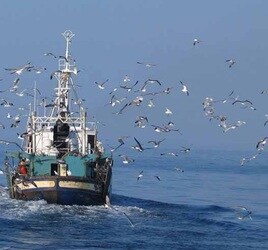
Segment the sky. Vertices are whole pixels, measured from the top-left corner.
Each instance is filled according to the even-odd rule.
[[[42,55],[48,51],[58,55],[64,55],[65,42],[61,33],[70,29],[75,35],[72,40],[70,51],[81,71],[74,80],[80,86],[76,90],[85,101],[89,117],[99,121],[99,136],[107,145],[114,146],[118,144],[117,139],[121,136],[136,137],[143,145],[149,140],[167,139],[162,143],[168,148],[179,148],[187,146],[197,149],[237,149],[255,152],[257,142],[267,135],[268,125],[264,126],[267,111],[268,95],[260,93],[268,88],[267,72],[268,66],[267,48],[268,28],[268,1],[254,0],[199,1],[187,0],[182,1],[170,0],[138,0],[134,1],[116,0],[111,1],[61,0],[41,1],[35,0],[21,1],[1,0],[0,5],[0,18],[1,32],[0,49],[1,53],[0,68],[0,91],[12,86],[15,76],[3,69],[21,66],[29,62],[37,67],[47,67],[43,74],[23,73],[20,77],[20,90],[31,91],[35,81],[43,96],[51,97],[57,84],[56,80],[50,80],[50,74],[58,68],[58,61]],[[24,119],[17,128],[10,128],[10,120],[6,119],[7,112],[15,116],[19,111],[14,108],[21,106],[28,107],[33,98],[27,96],[21,98],[8,91],[0,93],[0,97],[14,102],[14,107],[8,108],[0,107],[1,122],[7,127],[0,130],[0,139],[17,139],[17,133],[25,132],[26,113],[20,114]],[[254,110],[238,104],[233,105],[231,99],[225,103],[219,102],[214,103],[215,115],[227,117],[228,124],[234,124],[239,120],[246,123],[224,133],[217,119],[210,120],[205,114],[202,104],[207,96],[217,101],[225,98],[233,91],[232,97],[253,102]],[[126,75],[130,78],[130,85],[138,81],[137,91],[147,79],[157,79],[163,85],[153,84],[147,87],[147,92],[162,91],[168,87],[172,88],[170,93],[154,96],[146,96],[139,107],[129,105],[120,116],[116,114],[122,106],[141,94],[141,92],[128,92],[120,88]],[[156,133],[151,125],[163,126],[171,120],[182,134],[173,131],[168,133]],[[116,98],[128,97],[122,104],[112,107],[108,104],[111,97],[108,93],[117,87]],[[147,116],[149,122],[145,128],[134,127],[137,116]],[[104,90],[99,89],[95,82],[102,82],[109,78]],[[189,96],[182,92],[180,80],[188,86]],[[156,66],[148,68],[136,62],[154,63]],[[226,59],[234,59],[236,62],[230,69]],[[150,109],[147,104],[152,97],[156,106]],[[167,107],[174,113],[169,118],[165,113]],[[193,46],[194,38],[200,39],[200,43]],[[129,143],[135,144],[134,140],[130,138]]]

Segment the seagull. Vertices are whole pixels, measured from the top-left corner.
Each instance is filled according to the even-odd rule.
[[[44,53],[44,56],[51,56],[55,58],[56,59],[58,57],[53,54],[54,53],[48,52],[48,53]]]
[[[128,105],[131,105],[140,106],[140,105],[144,98],[142,96],[138,96],[132,100]]]
[[[221,124],[217,125],[223,128],[223,132],[226,132],[230,130],[231,129],[235,129],[246,123],[247,122],[241,121],[237,121],[236,124],[231,125],[227,125],[226,123],[227,117],[225,116],[220,116],[216,119],[220,119],[220,123]]]
[[[165,94],[170,94],[172,87],[169,87],[163,91],[161,92]]]
[[[161,156],[165,155],[169,155],[178,157],[180,155],[178,153],[170,152],[166,153],[162,153],[160,154]]]
[[[118,138],[118,142],[120,143],[117,147],[111,150],[111,152],[115,151],[116,150],[120,147],[125,144],[124,139],[129,138],[129,136],[123,136]]]
[[[184,172],[184,170],[178,167],[175,167],[175,170],[178,172]]]
[[[2,143],[6,145],[13,144],[17,146],[22,152],[23,150],[23,149],[18,143],[11,141],[4,140],[0,140],[0,143]]]
[[[123,81],[126,85],[129,81],[130,83],[130,77],[129,79],[128,75],[126,75],[123,80]]]
[[[120,88],[126,89],[129,93],[133,88],[133,87],[137,85],[139,81],[135,81],[137,82],[133,85],[129,87],[125,85],[123,86],[124,85],[120,85]]]
[[[19,84],[20,78],[16,78],[13,82],[15,87],[16,86]]]
[[[181,81],[180,82],[182,86],[182,91],[181,89],[182,92],[187,94],[188,97],[189,95],[189,93],[186,85]]]
[[[83,99],[78,99],[74,100],[73,98],[71,99],[75,105],[82,105],[83,102],[86,101],[86,100],[82,98]]]
[[[122,114],[123,110],[128,106],[130,105],[127,103],[119,110],[119,111],[114,114]]]
[[[5,107],[10,107],[14,105],[14,104],[2,98],[1,100],[4,101],[0,104],[3,105]]]
[[[151,107],[155,107],[154,102],[153,104],[153,99],[150,99],[148,103],[148,107],[153,108]]]
[[[200,43],[202,41],[200,40],[196,38],[195,38],[193,42],[193,46],[195,46],[195,45]]]
[[[156,64],[149,63],[137,62],[137,64],[143,65],[148,68],[150,68],[154,66],[156,66]]]
[[[59,175],[57,171],[55,170],[54,169],[54,174],[58,176]]]
[[[109,81],[109,79],[107,79],[107,80],[101,83],[95,82],[95,84],[97,84],[100,89],[104,89],[104,87],[105,89],[104,84]]]
[[[64,56],[59,56],[60,59],[64,59],[67,63],[68,61],[68,59]]]
[[[67,173],[67,176],[71,176],[72,174],[72,172],[68,169],[66,173]]]
[[[168,116],[173,114],[171,110],[167,108],[166,109],[165,114]]]
[[[13,118],[14,122],[12,123],[10,127],[13,128],[11,127],[16,127],[14,128],[18,127],[18,126],[20,122],[20,118],[18,114],[17,116],[16,116]]]
[[[25,89],[19,93],[15,93],[16,95],[22,97],[26,95],[28,96],[32,96],[33,98],[33,95],[28,93],[26,93],[24,92],[28,89]]]
[[[234,92],[235,91],[231,91],[231,92],[228,96],[223,99],[218,100],[214,100],[211,98],[213,102],[213,103],[220,102],[224,104],[227,103],[228,100],[234,100],[234,101],[238,100],[239,96],[235,97],[236,98],[232,97],[232,96]]]
[[[18,139],[24,140],[22,139],[24,139],[29,135],[28,132],[25,132],[21,134],[17,133],[18,137]]]
[[[140,91],[142,92],[146,92],[146,88],[148,84],[156,83],[161,86],[162,85],[159,80],[155,79],[156,80],[152,79],[149,79],[145,81],[143,86],[141,87]]]
[[[140,106],[141,102],[143,101],[143,97],[141,96],[136,96],[138,97],[134,98],[131,102],[127,103],[117,112],[114,114],[122,114],[122,112],[126,107],[131,105]]]
[[[165,138],[159,141],[153,141],[151,140],[146,143],[153,143],[154,144],[154,148],[157,148],[161,145],[159,144],[165,140]]]
[[[135,126],[138,126],[140,128],[145,128],[146,124],[147,122],[148,124],[148,118],[145,116],[138,116],[136,121],[135,122]]]
[[[256,159],[256,158],[260,153],[259,151],[258,153],[250,157],[243,157],[240,161],[240,165],[243,166],[244,166],[245,162],[248,162],[254,159]]]
[[[166,132],[165,129],[159,126],[153,125],[150,126],[154,127],[155,132],[159,132],[158,133],[162,132]]]
[[[268,93],[268,89],[264,89],[266,90],[262,90],[261,93],[262,94],[267,94]]]
[[[139,181],[142,176],[143,178],[143,171],[141,171],[138,176],[137,179],[137,183]]]
[[[183,149],[179,151],[182,152],[186,153],[190,152],[191,149],[183,146],[181,146]]]
[[[30,62],[20,67],[16,68],[5,68],[5,70],[10,71],[10,74],[15,74],[19,75],[23,73],[22,72],[25,70],[27,70],[33,67]]]
[[[229,59],[225,61],[229,63],[229,68],[230,68],[235,64],[235,60],[233,59]]]
[[[135,142],[136,140],[137,145],[131,147],[131,148],[136,150],[140,152],[144,151],[146,149],[152,149],[150,148],[143,148],[140,142],[134,137]]]
[[[115,96],[114,94],[111,98],[110,102],[107,104],[111,104],[112,108],[113,107],[118,103],[118,104],[122,104],[120,103],[126,99],[126,97],[125,97],[121,99],[120,100],[115,98]]]
[[[155,175],[155,178],[159,181],[161,181],[161,178],[159,176]]]
[[[265,149],[263,148],[267,142],[268,137],[265,137],[259,141],[256,146],[256,149],[259,151],[261,151]]]
[[[163,129],[164,131],[162,132],[172,132],[170,131],[178,132],[181,136],[182,134],[180,131],[180,129],[171,129],[170,126],[164,126]]]
[[[237,211],[236,209],[237,217],[240,221],[241,220],[246,219],[244,218],[249,217],[250,220],[252,220],[251,213],[252,215],[252,211],[249,211],[246,207],[238,206],[237,207]]]
[[[115,88],[109,93],[110,96],[113,92],[117,91],[117,88]]]
[[[117,212],[123,212],[121,213],[125,216],[132,227],[135,227],[135,225],[131,219],[125,212],[121,211],[120,211],[112,206],[110,202],[110,199],[108,195],[106,195],[106,201],[104,205],[106,208],[112,209],[116,211]]]
[[[0,123],[0,128],[5,129],[5,128],[4,124]]]
[[[119,155],[123,160],[122,159],[123,164],[128,164],[134,162],[135,160],[130,158],[126,155]]]
[[[28,70],[26,71],[35,71],[36,74],[40,74],[46,70],[48,69],[44,67],[40,67],[42,68],[31,68]]]
[[[268,114],[265,114],[266,120],[264,124],[264,126],[266,126],[268,122]]]
[[[134,137],[135,142],[136,140],[137,145],[133,146],[132,147],[132,148],[137,150],[141,152],[144,150],[144,149],[138,140]]]
[[[245,107],[243,108],[247,108],[248,107],[254,110],[255,110],[257,109],[253,107],[253,103],[251,101],[247,100],[236,100],[231,104],[233,105],[237,103],[239,103],[243,106]],[[248,104],[251,106],[246,105]]]
[[[58,75],[62,73],[62,71],[61,70],[57,70],[53,72],[50,76],[50,80],[52,80],[53,76],[60,76]]]

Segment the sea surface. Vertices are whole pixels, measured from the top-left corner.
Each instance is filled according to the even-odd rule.
[[[2,190],[0,194],[0,249],[229,249],[254,249],[268,249],[268,156],[265,152],[255,159],[240,167],[240,159],[253,153],[243,151],[201,150],[194,150],[178,156],[161,155],[156,151],[137,153],[131,157],[135,158],[135,163],[123,164],[120,157],[114,156],[112,208],[107,208],[103,206],[65,206],[48,204],[44,201],[18,201],[9,198],[7,192]],[[248,216],[241,220],[237,217],[241,211],[240,206],[245,207],[251,212],[252,221]],[[6,186],[5,175],[0,175],[0,183]],[[143,171],[143,176],[138,180],[139,171]],[[183,172],[174,169],[179,166]]]

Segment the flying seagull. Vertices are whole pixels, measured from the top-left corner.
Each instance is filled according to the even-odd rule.
[[[153,143],[155,149],[156,148],[157,148],[161,145],[159,144],[165,140],[165,138],[159,141],[157,141],[151,140],[147,142],[149,143]]]
[[[128,164],[134,162],[135,160],[130,158],[126,155],[119,155],[123,160],[122,159],[123,164]]]
[[[54,53],[49,52],[48,53],[44,53],[44,56],[51,56],[55,58],[56,58],[58,57],[53,54]]]
[[[30,62],[20,67],[16,68],[5,68],[5,70],[10,71],[10,74],[15,74],[19,75],[23,73],[22,72],[25,70],[29,70],[27,69],[33,68],[33,67]]]
[[[154,102],[153,104],[153,99],[150,99],[148,102],[148,107],[152,108],[155,107]]]
[[[111,152],[113,152],[119,148],[123,145],[125,144],[124,139],[128,138],[130,136],[123,136],[118,138],[119,145],[115,148],[111,149]]]
[[[136,140],[137,145],[130,147],[140,152],[144,151],[146,149],[152,149],[150,148],[146,148],[142,147],[141,143],[134,137],[135,142]]]
[[[95,84],[97,84],[100,89],[104,89],[104,87],[105,89],[104,84],[109,81],[109,79],[107,79],[107,80],[101,83],[95,82]]]
[[[133,87],[137,85],[139,81],[136,81],[134,85],[133,83],[133,85],[129,87],[125,85],[120,85],[120,88],[126,89],[129,93],[133,88]]]
[[[237,207],[236,211],[237,217],[240,220],[242,220],[248,217],[251,221],[252,220],[251,213],[252,215],[252,211],[249,211],[246,207],[238,206]]]
[[[173,114],[171,110],[167,108],[166,109],[165,114],[168,116]]]
[[[264,150],[264,146],[267,142],[268,137],[265,137],[259,141],[258,142],[256,146],[256,149],[260,151]]]
[[[186,94],[188,95],[186,96],[189,96],[189,92],[186,85],[181,81],[180,82],[182,86],[182,90],[181,91]]]
[[[228,59],[225,61],[229,63],[229,68],[230,68],[234,65],[236,61],[233,59]]]
[[[136,121],[135,122],[135,126],[138,126],[140,128],[145,128],[145,127],[148,122],[148,120],[147,116],[138,116]]]
[[[143,171],[141,171],[138,176],[137,179],[138,182],[142,176],[143,178]]]
[[[137,150],[141,152],[144,150],[144,149],[138,140],[134,137],[135,142],[136,140],[137,145],[133,146],[132,147],[132,148]]]
[[[191,149],[188,147],[181,146],[183,149],[179,151],[182,152],[186,153],[190,152]]]
[[[148,84],[156,83],[161,86],[162,85],[159,80],[155,79],[149,79],[145,81],[144,84],[140,90],[142,91],[140,92],[146,92],[146,88]]]
[[[175,170],[178,172],[184,172],[184,170],[179,167],[175,167]]]
[[[148,63],[141,62],[137,62],[137,64],[143,65],[148,68],[150,68],[154,66],[156,66],[156,64]]]
[[[195,38],[193,42],[193,46],[195,46],[195,45],[200,43],[202,41],[197,38]]]
[[[161,181],[161,178],[159,176],[155,175],[155,178],[159,181]]]
[[[22,152],[23,150],[23,149],[18,143],[11,141],[4,140],[0,140],[0,143],[2,143],[6,145],[13,144],[17,146]]]
[[[236,99],[232,104],[233,105],[238,103],[239,104],[240,104],[245,108],[249,107],[250,108],[254,110],[255,110],[257,109],[253,107],[253,103],[251,101],[247,100],[240,100]]]

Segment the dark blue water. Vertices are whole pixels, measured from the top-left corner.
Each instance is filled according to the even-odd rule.
[[[248,155],[244,152],[200,151],[182,154],[178,157],[162,156],[155,152],[143,153],[132,155],[135,159],[134,164],[125,165],[121,163],[121,158],[115,158],[112,202],[114,209],[106,208],[102,206],[87,207],[83,206],[63,206],[47,204],[43,201],[19,201],[10,199],[5,191],[0,193],[0,249],[268,249],[268,179],[267,154],[263,154],[258,158],[241,167],[239,159]],[[252,221],[248,217],[240,221],[237,216],[237,206],[243,206],[252,211]],[[142,169],[144,175],[138,182],[136,178]],[[174,167],[181,167],[185,172],[175,172]],[[0,183],[5,184],[4,176],[0,176]],[[124,213],[128,216],[134,225],[133,227]],[[156,180],[155,175],[160,177],[161,181]]]

